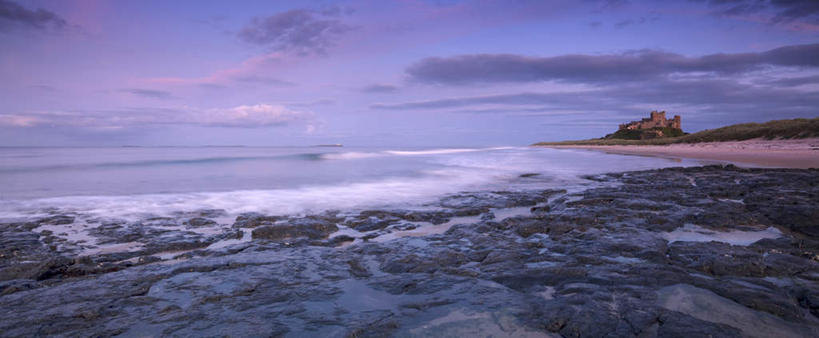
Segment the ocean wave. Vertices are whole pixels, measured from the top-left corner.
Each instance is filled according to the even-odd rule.
[[[389,150],[370,152],[312,152],[288,154],[243,156],[221,156],[180,159],[161,159],[127,160],[118,161],[43,165],[8,166],[0,167],[0,173],[38,172],[68,170],[105,169],[110,168],[145,167],[182,165],[189,165],[251,161],[300,160],[310,161],[333,160],[350,160],[389,156],[409,156],[440,155],[469,152],[487,151],[505,149],[513,149],[513,147],[496,147],[494,148],[449,148],[418,150]]]
[[[420,205],[444,194],[463,190],[485,184],[495,179],[490,175],[472,170],[449,169],[445,170],[430,170],[418,177],[390,177],[377,180],[318,186],[308,186],[290,189],[256,190],[240,190],[234,191],[103,196],[73,196],[7,201],[0,209],[0,219],[11,220],[15,219],[43,217],[55,211],[95,217],[137,219],[150,215],[168,215],[175,212],[208,209],[220,209],[232,214],[247,212],[259,212],[269,214],[294,214],[326,210],[399,205]]]
[[[144,167],[174,165],[200,164],[251,161],[292,159],[301,160],[323,160],[322,153],[302,153],[300,154],[294,154],[270,156],[242,156],[212,157],[185,159],[177,159],[167,160],[161,159],[153,160],[110,162],[56,165],[13,167],[0,168],[0,173],[7,173],[41,171],[72,170],[116,168],[131,167]]]
[[[581,175],[686,165],[665,159],[653,158],[634,158],[627,161],[613,161],[617,155],[588,152],[581,153],[542,149],[497,147],[493,148],[443,148],[426,150],[337,151],[308,153],[300,151],[272,156],[257,153],[231,157],[205,157],[164,161],[136,161],[126,165],[151,165],[289,158],[295,160],[277,165],[220,166],[212,167],[161,168],[155,171],[149,170],[97,172],[91,171],[84,175],[69,171],[64,175],[37,172],[29,177],[0,175],[0,183],[7,182],[0,192],[0,219],[32,218],[48,214],[53,207],[59,212],[117,218],[129,215],[161,215],[179,211],[193,211],[201,209],[223,209],[229,213],[256,212],[271,214],[286,214],[348,208],[416,205],[448,193],[497,189],[506,190],[523,183],[529,188],[560,187],[582,183]],[[354,163],[353,159],[380,157],[372,163]],[[521,180],[519,175],[537,173],[536,179]],[[334,162],[330,160],[352,160]]]
[[[384,152],[392,155],[406,156],[429,155],[450,154],[455,153],[472,152],[484,150],[479,148],[453,148],[449,149],[444,148],[444,149],[417,150],[415,151],[409,151],[389,150]]]
[[[373,152],[350,152],[328,153],[321,155],[322,159],[337,160],[360,159],[388,156],[415,156],[436,155],[440,155],[486,151],[498,150],[519,149],[518,147],[492,147],[490,148],[447,148],[416,150],[388,150]]]
[[[384,154],[379,152],[340,152],[338,153],[325,153],[320,156],[321,159],[332,160],[341,160],[360,159],[377,157],[384,156]]]

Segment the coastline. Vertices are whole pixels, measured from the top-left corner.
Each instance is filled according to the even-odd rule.
[[[546,147],[560,149],[583,149],[600,151],[615,154],[634,155],[711,160],[723,162],[729,162],[743,166],[755,166],[779,168],[796,168],[800,169],[819,168],[819,138],[804,138],[806,139],[782,140],[773,140],[755,139],[743,141],[736,141],[658,145],[539,145],[535,147]]]
[[[248,214],[226,220],[218,209],[131,222],[100,219],[90,234],[103,243],[127,247],[127,251],[60,251],[59,231],[70,231],[75,216],[66,214],[25,222],[1,224],[4,236],[0,240],[0,308],[16,309],[0,319],[0,329],[8,336],[52,335],[235,335],[390,336],[470,336],[489,333],[495,336],[601,336],[613,333],[622,336],[680,336],[684,335],[801,337],[819,335],[819,228],[815,223],[819,170],[742,169],[730,165],[646,170],[584,176],[592,184],[582,191],[549,190],[460,192],[446,196],[426,210],[338,210],[299,216]],[[196,230],[221,226],[221,232],[196,234]]]

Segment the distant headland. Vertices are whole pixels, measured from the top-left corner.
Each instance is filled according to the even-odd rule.
[[[644,118],[638,121],[633,121],[628,123],[620,124],[618,131],[612,134],[607,135],[603,138],[612,139],[630,139],[635,140],[652,139],[668,137],[678,137],[685,134],[681,128],[681,117],[677,114],[671,119],[666,119],[665,115],[666,111],[652,111],[649,118]]]
[[[622,124],[617,131],[600,138],[593,139],[535,143],[533,146],[578,145],[665,145],[681,143],[721,142],[732,141],[741,141],[759,138],[768,140],[783,139],[796,139],[815,138],[819,137],[819,118],[808,119],[802,118],[770,121],[763,123],[750,123],[736,124],[714,129],[709,129],[689,134],[682,131],[681,126],[681,116],[676,116],[672,119],[666,119],[664,111],[652,111],[649,118]]]
[[[776,120],[763,123],[749,123],[739,124],[687,134],[681,130],[681,117],[675,115],[673,119],[665,119],[665,112],[653,111],[649,118],[622,124],[616,132],[596,139],[554,142],[541,142],[532,145],[557,148],[571,148],[599,150],[611,153],[668,157],[676,158],[680,157],[731,162],[776,167],[805,168],[819,168],[819,118],[805,119]]]

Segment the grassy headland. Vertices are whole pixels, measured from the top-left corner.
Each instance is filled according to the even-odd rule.
[[[800,119],[775,120],[763,123],[748,123],[732,125],[715,129],[704,130],[699,132],[682,136],[639,140],[606,138],[553,142],[540,142],[532,145],[536,146],[569,145],[664,145],[686,143],[718,142],[729,141],[740,141],[759,138],[768,139],[794,139],[814,137],[819,137],[819,118],[810,119],[798,118]]]

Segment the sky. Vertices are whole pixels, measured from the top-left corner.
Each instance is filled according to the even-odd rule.
[[[364,146],[467,146],[524,145],[536,142],[599,137],[616,130],[618,124],[646,117],[651,110],[665,110],[669,116],[682,115],[682,127],[687,133],[737,123],[819,116],[819,0],[690,0],[672,1],[514,0],[298,1],[0,0],[0,146],[189,146],[212,145],[293,146],[335,143]]]

